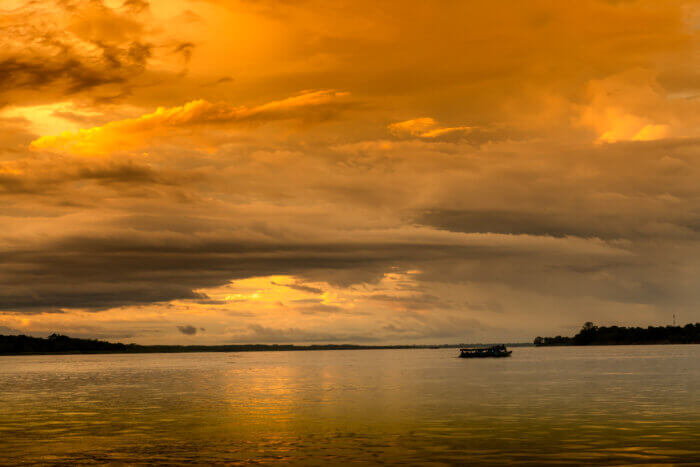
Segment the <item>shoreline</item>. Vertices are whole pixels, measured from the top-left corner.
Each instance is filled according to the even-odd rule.
[[[109,354],[138,354],[191,353],[231,353],[254,352],[290,352],[336,350],[408,350],[457,348],[469,346],[487,346],[493,344],[483,344],[450,344],[428,345],[386,345],[368,346],[349,344],[287,345],[262,344],[240,345],[185,346],[173,345],[154,345],[120,344],[126,347],[122,349],[96,350],[68,350],[25,352],[0,352],[0,356],[60,355],[86,355]],[[515,347],[534,347],[533,343],[510,343],[506,346]]]
[[[192,349],[154,350],[150,349],[142,350],[114,351],[76,351],[46,352],[0,353],[0,357],[11,356],[38,356],[61,355],[111,355],[128,354],[132,355],[143,354],[168,354],[201,353],[240,353],[263,352],[337,351],[344,350],[420,350],[429,349],[433,350],[444,349],[457,349],[463,347],[471,347],[488,346],[494,344],[448,344],[444,345],[423,345],[371,346],[344,346],[328,347],[294,346],[294,348],[276,348],[272,345],[268,348],[240,349],[220,349],[212,348]],[[665,343],[623,343],[619,344],[555,345],[535,345],[531,343],[514,343],[506,344],[507,347],[522,348],[539,348],[550,347],[563,348],[601,347],[664,346],[685,346],[700,345],[700,343],[679,343],[667,342]]]

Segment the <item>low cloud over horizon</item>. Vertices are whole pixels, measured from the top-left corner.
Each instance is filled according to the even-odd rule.
[[[0,329],[38,335],[54,332],[142,343],[413,343],[531,341],[536,335],[571,334],[584,322],[646,326],[700,321],[698,275],[700,268],[700,94],[697,54],[700,29],[700,7],[697,1],[672,0],[665,2],[588,0],[572,4],[502,2],[478,5],[444,2],[438,8],[420,3],[320,2],[217,1],[197,2],[79,0],[36,2],[12,0],[0,8],[0,164]]]

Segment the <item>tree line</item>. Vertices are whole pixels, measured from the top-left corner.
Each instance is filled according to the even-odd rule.
[[[40,338],[23,335],[0,335],[0,354],[13,354],[34,353],[38,354],[47,353],[88,353],[111,352],[124,352],[128,350],[129,346],[121,343],[113,343],[92,339],[71,338],[67,336],[53,333],[47,338]]]
[[[665,326],[641,328],[642,327],[597,326],[590,322],[586,322],[578,333],[572,337],[561,336],[551,337],[536,337],[533,343],[537,346],[578,345],[621,345],[644,344],[695,344],[700,343],[700,323],[690,324],[683,326]]]

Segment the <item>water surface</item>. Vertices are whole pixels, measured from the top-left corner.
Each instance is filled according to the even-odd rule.
[[[458,359],[456,349],[105,355],[31,356],[0,357],[0,464],[69,463],[242,463],[249,462],[318,464],[353,462],[425,464],[494,464],[569,465],[573,463],[624,464],[700,463],[700,345],[651,346],[515,348],[510,359]]]

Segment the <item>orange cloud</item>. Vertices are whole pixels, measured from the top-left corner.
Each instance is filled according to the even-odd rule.
[[[635,114],[628,110],[618,107],[607,107],[591,105],[583,111],[582,118],[583,123],[594,128],[598,134],[597,142],[612,143],[623,141],[650,141],[665,138],[672,132],[668,124],[652,122],[647,118]]]
[[[588,85],[589,104],[582,106],[579,122],[583,125],[592,128],[597,136],[597,142],[612,143],[624,141],[650,141],[668,138],[696,137],[698,125],[698,103],[697,99],[673,95],[661,87],[653,74],[642,71],[633,71],[604,79],[591,81]]]
[[[154,112],[134,118],[111,122],[104,125],[74,132],[67,131],[57,135],[43,136],[30,143],[33,150],[52,150],[87,156],[103,155],[118,151],[133,150],[147,145],[158,138],[171,137],[196,127],[211,125],[255,125],[273,121],[295,120],[301,123],[310,123],[331,118],[349,105],[347,93],[331,90],[306,91],[298,95],[253,107],[237,106],[222,102],[212,103],[205,100],[195,100],[181,106],[168,108],[160,107]]]
[[[437,122],[432,118],[426,117],[414,119],[400,122],[389,125],[389,129],[391,133],[397,136],[408,136],[426,139],[441,139],[447,137],[458,137],[465,136],[473,132],[474,128],[469,126],[445,127],[439,126]]]

